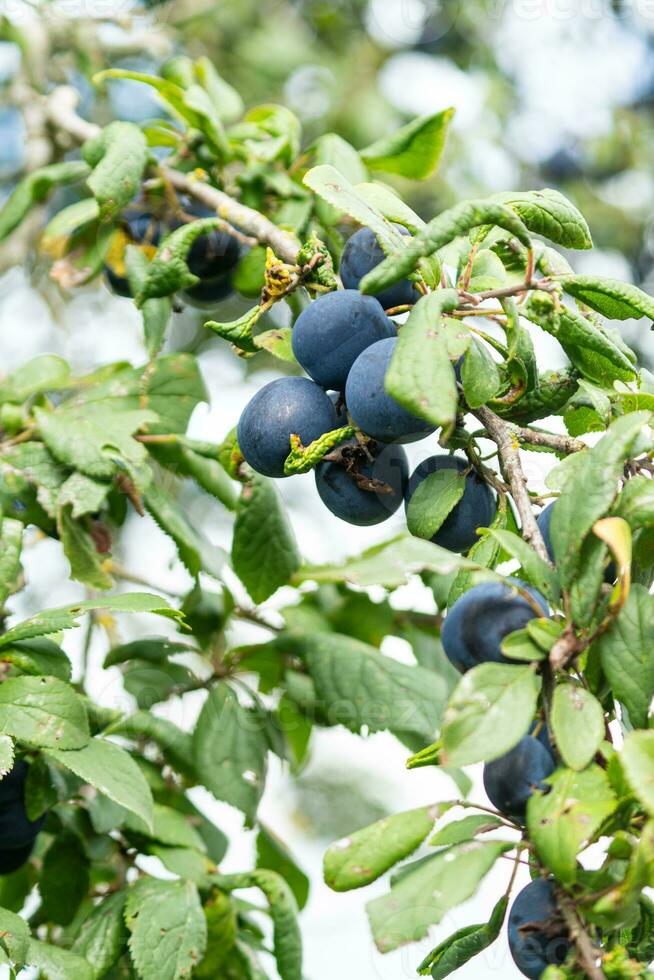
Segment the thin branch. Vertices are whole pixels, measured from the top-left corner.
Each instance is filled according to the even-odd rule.
[[[520,457],[518,442],[507,423],[485,406],[481,406],[472,412],[481,423],[489,436],[497,445],[503,473],[511,488],[511,494],[515,502],[521,521],[523,536],[545,562],[550,563],[548,553],[534,514]]]
[[[569,930],[570,936],[574,943],[576,950],[577,962],[589,980],[606,980],[606,976],[601,966],[602,960],[602,954],[592,941],[586,930],[573,901],[562,889],[556,886],[555,891],[558,906]]]
[[[266,217],[237,201],[224,192],[213,187],[194,176],[164,166],[159,167],[163,178],[168,181],[179,192],[189,195],[215,211],[217,215],[260,242],[269,245],[280,259],[295,265],[300,244],[293,235],[276,226]],[[101,131],[97,125],[81,118],[77,113],[78,93],[71,86],[60,86],[53,90],[46,100],[46,113],[51,124],[56,130],[65,132],[80,144],[94,137]]]
[[[582,451],[588,448],[583,441],[569,436],[551,433],[526,427],[515,425],[511,422],[510,429],[521,443],[550,448],[563,453],[570,454]]]
[[[459,295],[463,301],[469,303],[473,306],[478,306],[482,301],[495,298],[500,299],[519,295],[532,290],[541,290],[550,292],[556,287],[556,283],[552,283],[549,277],[545,277],[538,280],[530,279],[520,283],[493,290],[482,291],[477,293],[469,293],[462,289],[459,289]]]

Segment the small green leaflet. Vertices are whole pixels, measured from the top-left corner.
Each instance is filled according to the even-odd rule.
[[[560,595],[560,587],[556,573],[535,551],[521,536],[508,530],[491,528],[488,533],[495,538],[505,551],[520,562],[523,577],[550,601],[556,602]]]
[[[87,141],[83,148],[83,156],[87,163],[94,168],[86,183],[99,204],[101,220],[109,220],[134,198],[139,189],[149,155],[146,139],[138,126],[130,122],[114,121],[103,128],[98,135]]]
[[[8,773],[13,766],[15,753],[15,748],[13,739],[7,735],[0,735],[0,779]]]
[[[18,367],[0,382],[0,401],[22,402],[34,394],[46,391],[60,390],[68,385],[70,378],[70,369],[68,363],[62,358],[56,355],[44,354],[35,357]]]
[[[493,830],[503,825],[502,820],[490,814],[473,814],[456,821],[450,822],[443,827],[429,840],[429,844],[436,847],[449,846],[471,840],[478,834]]]
[[[566,248],[583,249],[591,249],[593,244],[587,222],[577,208],[559,191],[549,188],[540,190],[523,192],[507,192],[495,195],[493,199],[505,204],[517,213],[530,231]]]
[[[3,607],[9,596],[16,590],[21,568],[20,558],[22,547],[23,524],[19,521],[0,516],[0,607]]]
[[[198,219],[183,225],[169,234],[159,247],[148,267],[141,289],[136,298],[136,305],[141,308],[147,300],[168,296],[177,291],[195,285],[200,279],[190,271],[185,260],[194,241],[213,230],[220,230],[224,225],[223,220],[217,217]]]
[[[142,305],[141,310],[146,348],[148,355],[154,359],[160,351],[165,339],[166,331],[172,310],[172,305],[169,297],[159,297],[146,300]],[[126,267],[132,295],[137,296],[142,289],[148,274],[149,261],[143,249],[133,245],[128,245],[125,252]]]
[[[34,747],[73,749],[82,748],[89,740],[88,720],[82,701],[67,683],[52,677],[24,676],[5,680],[0,686],[0,731]]]
[[[360,151],[361,158],[374,170],[380,170],[419,180],[428,178],[435,171],[443,151],[449,124],[455,113],[454,108],[448,108],[437,113],[416,118],[390,135],[384,137]]]
[[[44,199],[53,188],[65,184],[76,182],[87,176],[90,168],[84,161],[76,160],[52,164],[33,171],[20,181],[0,210],[0,242],[7,238],[15,228],[19,226],[30,211],[33,204]]]
[[[620,758],[625,775],[635,794],[650,815],[654,815],[654,729],[645,731],[632,731],[626,737]]]
[[[508,896],[502,896],[493,909],[488,923],[463,927],[437,946],[420,964],[417,971],[419,975],[430,975],[435,980],[442,980],[459,969],[493,943],[499,936],[503,925],[508,904]]]
[[[140,817],[151,830],[153,817],[153,803],[150,789],[140,769],[129,754],[117,745],[104,739],[92,738],[86,746],[76,751],[52,751],[48,753],[50,757],[73,772],[86,782],[118,804]]]
[[[29,927],[25,919],[6,909],[0,907],[0,959],[2,950],[6,950],[13,964],[20,969],[25,963],[27,958],[30,935]]]
[[[7,630],[0,638],[0,648],[12,645],[17,641],[46,635],[77,626],[77,619],[88,610],[105,609],[116,612],[130,612],[141,613],[148,612],[177,620],[183,624],[183,617],[181,612],[169,606],[167,602],[159,596],[140,592],[132,592],[109,597],[94,599],[53,609],[45,610]]]
[[[293,577],[293,584],[303,581],[330,582],[347,582],[356,586],[381,585],[389,589],[394,589],[405,583],[411,575],[424,571],[438,572],[445,575],[460,569],[474,569],[478,567],[474,562],[429,542],[407,535],[402,535],[392,540],[370,548],[361,555],[336,565],[328,566],[304,566]]]
[[[310,886],[310,880],[294,860],[293,856],[284,842],[267,827],[260,822],[256,842],[256,868],[274,871],[288,883],[300,910],[306,905],[309,896]]]
[[[265,729],[249,711],[240,704],[235,694],[223,681],[212,688],[200,714],[193,736],[195,767],[204,784],[214,796],[242,810],[249,825],[253,823],[265,782],[268,746]]]
[[[534,844],[542,861],[563,884],[573,884],[577,875],[577,854],[586,844],[591,842],[604,821],[616,809],[617,801],[606,773],[598,765],[591,765],[581,773],[561,767],[545,781],[551,788],[548,793],[534,792],[527,805],[527,822],[530,839]]]
[[[428,475],[418,486],[411,497],[407,511],[407,524],[410,532],[415,536],[429,540],[433,537],[462,498],[466,483],[466,475],[454,468],[438,470]]]
[[[568,294],[610,319],[624,320],[633,318],[638,319],[645,316],[654,321],[654,299],[636,286],[615,280],[586,275],[574,275],[570,276],[559,276],[558,280]]]
[[[64,948],[47,944],[30,938],[26,961],[28,965],[36,968],[49,980],[69,980],[73,977],[77,980],[94,980],[95,972],[88,960]]]
[[[465,398],[469,407],[473,409],[484,404],[497,393],[501,382],[501,378],[498,367],[485,345],[473,337],[464,358],[461,370],[461,378],[463,385]]]
[[[484,663],[466,672],[451,697],[444,716],[441,735],[443,743],[441,761],[447,765],[461,766],[497,758],[509,751],[527,732],[533,718],[541,682],[532,668],[492,663]]]
[[[604,712],[599,702],[587,689],[571,684],[561,684],[555,688],[552,704],[551,715],[552,732],[557,746],[566,765],[570,768],[577,771],[583,770],[592,760],[605,736]]]
[[[400,332],[397,345],[384,380],[385,391],[411,413],[438,426],[450,427],[455,421],[458,401],[454,369],[443,341],[440,319],[442,313],[454,309],[458,303],[458,294],[453,290],[439,290],[429,294],[418,301]]]
[[[7,662],[13,664],[22,672],[27,674],[53,676],[65,681],[70,681],[72,666],[69,659],[60,646],[49,639],[38,637],[32,639],[14,642],[11,646],[5,646],[0,649],[0,661]]]
[[[426,860],[399,878],[389,893],[368,903],[366,908],[376,946],[384,954],[407,943],[418,941],[427,934],[429,926],[439,923],[449,910],[465,901],[475,893],[479,884],[501,854],[512,848],[513,843],[468,841],[442,851]]]
[[[325,883],[335,891],[346,891],[364,886],[375,880],[401,860],[409,856],[423,841],[432,829],[434,822],[450,804],[442,804],[415,809],[385,818],[332,844],[325,853],[323,866]]]
[[[377,208],[370,205],[344,175],[328,164],[323,164],[308,171],[304,178],[304,183],[319,196],[338,210],[348,214],[360,224],[369,227],[378,239],[382,248],[388,252],[402,248],[406,244],[406,240],[396,228],[386,220]]]
[[[60,511],[57,523],[57,527],[64,553],[70,564],[70,578],[79,581],[92,588],[100,590],[107,590],[112,588],[114,584],[112,577],[103,567],[103,556],[99,554],[93,539],[84,525],[72,517],[71,508],[67,506]]]
[[[401,250],[397,250],[365,276],[360,287],[364,293],[375,294],[414,271],[420,258],[432,254],[462,235],[477,227],[488,225],[497,225],[507,230],[526,246],[530,246],[530,238],[526,227],[514,211],[504,205],[485,200],[474,200],[461,203],[443,212],[433,220],[407,244]]]
[[[384,217],[392,222],[402,224],[413,233],[415,233],[425,227],[425,222],[390,188],[386,184],[371,182],[364,182],[356,185],[356,191],[370,206],[381,212]]]
[[[124,921],[124,912],[126,897],[126,891],[119,891],[114,894],[110,894],[99,903],[84,920],[73,944],[72,952],[84,958],[93,964],[96,977],[101,977],[110,969],[126,949],[127,939],[127,931]]]
[[[132,960],[142,980],[186,980],[191,975],[193,966],[201,961],[206,949],[207,937],[207,924],[196,886],[188,880],[166,881],[143,877],[133,885],[128,894],[125,911],[125,919],[129,934],[129,948]]]
[[[616,697],[627,709],[631,724],[637,727],[646,727],[650,704],[654,695],[654,650],[651,643],[654,632],[654,599],[643,585],[634,584],[624,606],[607,630],[599,637],[594,646],[599,654],[604,672]]]
[[[627,481],[616,503],[614,514],[626,520],[634,531],[642,527],[654,527],[654,480],[641,475],[637,475]]]
[[[325,133],[316,140],[308,150],[307,154],[316,165],[328,165],[332,167],[352,184],[359,184],[367,179],[367,170],[359,154],[351,144],[335,133]],[[316,214],[322,224],[327,227],[337,224],[342,217],[342,212],[318,196],[314,202]],[[371,206],[377,210],[375,201],[370,201]],[[357,194],[361,188],[357,187]]]
[[[255,603],[264,601],[283,585],[287,584],[300,565],[300,557],[294,533],[285,511],[283,503],[273,481],[256,475],[251,481],[244,485],[238,505],[234,527],[231,558],[234,570],[245,586]]]

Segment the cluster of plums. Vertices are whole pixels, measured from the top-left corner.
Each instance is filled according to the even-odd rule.
[[[45,820],[44,816],[35,821],[28,819],[25,804],[25,785],[29,766],[23,760],[17,760],[10,772],[0,779],[0,874],[8,874],[20,868],[28,859],[31,853],[37,836]]]
[[[284,377],[271,382],[256,393],[242,413],[238,427],[238,443],[244,458],[256,471],[270,477],[282,478],[292,435],[298,436],[304,446],[351,420],[366,437],[365,444],[354,438],[333,450],[315,469],[316,489],[327,508],[344,521],[359,526],[371,526],[389,518],[404,500],[406,508],[421,481],[439,469],[469,470],[468,462],[445,454],[424,459],[410,477],[404,445],[430,435],[435,427],[404,409],[384,389],[384,379],[397,343],[397,327],[384,310],[412,305],[419,297],[412,282],[405,280],[373,297],[358,292],[360,279],[384,258],[380,247],[369,229],[361,229],[349,239],[342,254],[340,273],[345,289],[324,294],[303,310],[292,329],[293,354],[309,377]],[[476,529],[491,523],[497,505],[492,491],[476,472],[468,472],[463,495],[432,540],[453,551],[466,552],[477,539]]]
[[[241,246],[238,240],[227,232],[213,230],[207,234],[197,237],[191,245],[186,261],[190,271],[199,278],[199,282],[185,290],[181,295],[188,304],[202,308],[211,306],[225,299],[232,291],[231,275],[241,256]],[[124,237],[124,243],[155,250],[165,235],[186,223],[180,218],[166,220],[157,216],[149,210],[135,206],[122,212],[118,226]],[[105,280],[113,292],[121,296],[131,297],[132,293],[124,268],[124,250],[121,242],[115,259],[109,256],[104,267]],[[215,217],[215,212],[194,202],[182,201],[185,215],[193,219]]]

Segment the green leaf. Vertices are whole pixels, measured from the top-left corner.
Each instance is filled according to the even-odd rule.
[[[183,980],[191,976],[193,967],[200,962],[205,953],[207,940],[207,924],[195,884],[189,881],[165,881],[153,879],[139,879],[128,892],[124,918],[129,932],[129,948],[132,960],[142,980]]]
[[[466,483],[466,475],[456,469],[442,469],[428,475],[418,486],[411,496],[407,510],[407,524],[410,532],[418,537],[430,540],[441,527],[443,523],[462,498]]]
[[[87,514],[94,514],[100,510],[111,488],[109,484],[98,481],[79,472],[74,472],[61,486],[57,501],[60,508],[71,505],[72,509],[72,517],[76,519]]]
[[[591,842],[605,819],[613,813],[617,805],[617,800],[609,782],[608,774],[596,765],[591,765],[581,773],[561,767],[544,781],[550,788],[546,794],[536,790],[529,799],[527,807],[527,823],[530,839],[534,844],[542,861],[561,883],[568,885],[574,883],[577,873],[577,855],[581,848]]]
[[[242,114],[244,107],[243,101],[239,93],[219,75],[209,58],[202,56],[195,61],[195,73],[199,81],[206,90],[220,118],[225,122],[231,122]]]
[[[448,108],[437,113],[416,118],[391,134],[382,138],[360,151],[361,156],[372,169],[384,171],[419,180],[428,178],[436,169],[444,148],[448,127],[455,112],[455,108]]]
[[[469,407],[473,409],[483,405],[496,394],[500,386],[501,380],[498,367],[485,346],[473,337],[464,358],[461,373],[465,399]]]
[[[552,602],[556,602],[560,595],[560,587],[556,573],[534,550],[522,537],[508,530],[500,529],[490,529],[489,534],[496,539],[504,550],[512,557],[517,559],[520,563],[523,577],[547,598]]]
[[[98,552],[94,541],[84,525],[72,517],[72,509],[67,506],[61,510],[58,522],[58,529],[64,552],[70,564],[70,577],[74,580],[80,581],[91,588],[102,590],[107,590],[113,587],[114,583],[112,577],[102,566],[104,559]]]
[[[591,249],[593,244],[587,222],[577,208],[559,191],[549,188],[540,190],[523,192],[507,192],[495,195],[493,199],[505,204],[517,213],[530,231],[566,248],[583,249]]]
[[[202,569],[215,577],[220,577],[224,566],[226,557],[224,551],[210,542],[191,525],[180,505],[173,499],[156,483],[152,483],[145,493],[143,500],[145,507],[162,530],[172,538],[176,545],[179,557],[191,574],[196,577]]]
[[[0,661],[11,663],[25,674],[46,675],[56,677],[63,681],[70,681],[72,667],[69,658],[59,646],[51,640],[43,638],[35,638],[30,640],[18,641],[12,645],[3,647],[0,651]]]
[[[501,643],[500,647],[503,655],[514,660],[532,662],[544,660],[547,656],[530,635],[527,629],[521,629],[505,636]]]
[[[24,509],[12,515],[26,523],[35,523],[41,527],[45,517],[43,511],[52,518],[56,516],[58,492],[66,477],[66,472],[43,444],[35,441],[10,447],[3,455],[2,461],[6,468],[4,482],[8,498],[2,503],[9,511],[14,496],[20,496]],[[23,478],[36,489],[37,505],[26,491]]]
[[[348,179],[331,165],[325,164],[310,169],[304,177],[304,183],[319,196],[338,210],[347,214],[360,224],[370,228],[378,240],[383,250],[387,252],[400,249],[406,244],[406,238],[388,222],[377,208],[370,205],[358,192]]]
[[[501,204],[485,200],[474,200],[461,203],[443,212],[431,221],[426,228],[409,241],[402,250],[397,250],[365,276],[360,287],[364,293],[375,294],[414,271],[420,258],[432,254],[462,235],[477,227],[489,225],[498,225],[511,233],[523,244],[529,247],[530,240],[527,228],[512,210]]]
[[[199,277],[191,273],[186,262],[187,256],[194,241],[214,230],[220,230],[224,225],[223,219],[211,217],[196,220],[182,225],[170,233],[161,244],[149,265],[142,287],[136,298],[136,305],[140,307],[149,299],[168,296],[181,289],[185,289],[198,283]]]
[[[626,737],[620,756],[620,760],[626,777],[634,793],[650,815],[654,815],[654,729],[645,731],[632,731]]]
[[[140,592],[132,592],[114,596],[94,599],[53,609],[47,609],[7,630],[0,638],[0,648],[13,645],[18,641],[55,633],[61,630],[76,627],[78,618],[85,612],[98,609],[106,609],[117,612],[151,613],[183,622],[182,614],[168,605],[166,601],[159,596]]]
[[[0,209],[0,242],[7,238],[15,228],[19,226],[32,208],[33,204],[43,200],[53,188],[65,184],[76,182],[87,176],[89,169],[88,165],[80,160],[52,164],[33,171],[21,180]]]
[[[165,663],[169,657],[194,650],[194,647],[182,642],[155,637],[149,637],[144,639],[132,641],[112,648],[104,659],[103,667],[105,668],[135,660],[144,661],[155,664]]]
[[[85,143],[82,151],[85,160],[93,169],[86,182],[99,205],[101,220],[107,221],[114,217],[132,200],[139,190],[143,174],[149,158],[149,153],[146,139],[139,127],[130,122],[114,121],[105,126],[98,135]]]
[[[490,814],[473,814],[456,821],[447,824],[436,833],[429,841],[430,846],[449,846],[471,840],[478,834],[496,829],[502,825],[502,821]]]
[[[401,860],[409,856],[424,840],[431,830],[436,819],[443,811],[443,805],[423,807],[387,817],[332,844],[325,853],[323,865],[324,881],[334,891],[347,891],[365,886],[378,878]]]
[[[208,146],[220,162],[225,163],[230,158],[230,148],[224,130],[220,116],[208,92],[201,85],[193,84],[186,89],[185,96],[185,107],[194,114],[198,127],[202,132]]]
[[[443,341],[441,319],[442,312],[454,309],[458,303],[458,294],[453,290],[440,290],[429,294],[418,301],[400,332],[397,344],[384,380],[384,386],[388,394],[411,413],[438,426],[450,426],[455,422],[458,400],[454,370]]]
[[[166,331],[172,311],[172,303],[168,297],[159,297],[146,300],[141,307],[145,344],[148,355],[152,358],[156,357],[164,343]],[[143,249],[133,245],[127,245],[125,252],[125,259],[128,278],[132,295],[136,297],[141,291],[148,276],[149,260]]]
[[[193,125],[198,129],[202,129],[199,119],[186,102],[186,94],[183,88],[175,83],[156,76],[141,72],[124,69],[113,68],[95,74],[92,79],[93,83],[98,86],[111,79],[126,79],[141,82],[155,89],[160,99],[179,120]]]
[[[237,510],[231,554],[233,568],[256,604],[264,601],[280,587],[287,584],[300,565],[300,557],[294,533],[285,511],[282,501],[273,481],[256,475],[253,480],[244,485]]]
[[[14,965],[20,968],[24,965],[28,954],[28,948],[30,937],[29,927],[25,919],[6,909],[0,907],[0,949],[5,949]]]
[[[643,586],[635,584],[632,588],[625,604],[607,630],[595,642],[594,646],[600,657],[603,670],[617,699],[626,707],[632,726],[645,727],[654,692],[654,650],[651,645],[654,634],[654,599]]]
[[[571,769],[578,771],[583,770],[591,762],[605,737],[604,710],[599,702],[587,689],[571,684],[561,684],[555,688],[552,704],[551,715],[552,732],[558,749],[565,764]]]
[[[302,939],[297,920],[297,907],[292,892],[284,879],[274,872],[263,869],[259,869],[249,873],[230,875],[216,875],[216,882],[221,889],[231,891],[232,889],[257,887],[263,892],[269,904],[273,927],[274,956],[277,962],[277,969],[281,980],[303,980],[302,965]]]
[[[617,419],[598,443],[586,452],[574,455],[577,460],[572,479],[567,482],[553,512],[550,531],[557,569],[563,587],[569,587],[573,580],[578,564],[582,543],[591,530],[594,523],[608,511],[617,494],[620,479],[624,466],[636,441],[652,417],[648,412],[638,412]]]
[[[24,676],[17,678],[9,678],[0,685],[0,730],[31,746],[36,747],[74,749],[83,747],[89,740],[88,721],[82,702],[69,685],[55,678],[47,677]]]
[[[201,852],[206,852],[206,845],[199,833],[184,815],[171,807],[156,803],[152,812],[152,819],[146,823],[142,817],[127,815],[124,825],[127,829],[139,835],[146,836],[152,840],[169,847],[191,849]]]
[[[154,742],[165,756],[170,765],[193,782],[196,781],[191,735],[166,719],[158,717],[146,711],[137,711],[113,725],[111,729],[112,733],[136,740],[145,739]]]
[[[576,275],[572,276],[559,276],[558,280],[568,294],[610,319],[624,320],[633,318],[638,319],[645,316],[654,321],[654,299],[635,286],[615,280],[586,275]]]
[[[292,581],[343,582],[362,587],[381,585],[388,589],[394,589],[407,582],[411,575],[426,571],[431,571],[445,575],[460,569],[473,569],[477,567],[474,562],[429,542],[408,535],[404,535],[366,550],[362,555],[332,566],[307,566],[300,569]]]
[[[55,837],[45,853],[39,883],[39,889],[42,901],[41,908],[45,921],[67,926],[72,923],[82,902],[86,896],[90,886],[90,863],[81,838],[74,832],[64,829]]]
[[[42,354],[31,359],[18,367],[0,382],[0,401],[6,401],[20,403],[34,395],[42,392],[60,390],[69,384],[70,370],[68,363],[61,357],[51,354]]]
[[[199,980],[213,980],[220,975],[221,969],[228,955],[233,951],[237,934],[237,916],[235,903],[231,897],[223,892],[215,889],[204,904],[205,915],[207,920],[208,932],[207,952],[200,965],[193,970],[193,977]]]
[[[303,661],[315,686],[316,696],[331,725],[339,723],[356,732],[364,726],[371,732],[387,729],[397,733],[412,733],[430,741],[434,736],[448,692],[448,680],[418,666],[405,665],[379,652],[373,647],[347,636],[336,633],[284,634],[283,649],[295,654]]]
[[[508,904],[508,898],[505,894],[499,900],[492,911],[489,923],[464,927],[454,933],[436,947],[423,961],[418,968],[419,975],[430,975],[435,980],[441,980],[458,970],[473,958],[490,946],[500,936]]]
[[[492,663],[484,663],[466,672],[451,697],[444,716],[441,735],[443,744],[442,760],[446,765],[459,766],[495,759],[509,751],[527,732],[532,721],[541,684],[540,679],[529,666],[524,667]]]
[[[419,941],[426,935],[430,926],[439,923],[449,910],[464,902],[475,893],[481,881],[502,853],[512,848],[512,843],[468,841],[440,852],[400,877],[388,893],[369,902],[366,907],[375,943],[380,952],[387,953],[407,943]]]
[[[582,315],[573,309],[562,306],[557,316],[552,318],[540,317],[533,320],[557,339],[568,356],[579,369],[589,374],[600,383],[606,378],[613,379],[630,380],[635,377],[636,370],[633,364],[620,347],[590,318]]]
[[[199,717],[193,736],[193,747],[197,772],[204,784],[215,797],[242,810],[249,825],[253,823],[265,783],[267,763],[267,743],[265,731],[255,716],[240,704],[234,692],[225,683],[221,682],[211,689]]]
[[[66,404],[53,411],[35,408],[34,413],[41,436],[51,453],[63,463],[82,472],[91,477],[108,480],[113,478],[118,470],[127,468],[132,477],[143,483],[145,478],[139,473],[148,456],[144,446],[131,437],[147,423],[158,421],[156,415],[149,410],[111,411],[104,405],[80,404],[76,401],[71,404]]]
[[[627,481],[616,503],[614,514],[625,519],[633,530],[645,527],[654,527],[654,480],[638,474]]]
[[[329,165],[350,182],[356,184],[366,180],[367,172],[359,154],[353,146],[336,133],[325,133],[314,142],[307,152],[316,165]],[[342,212],[319,197],[315,202],[315,208],[318,218],[322,224],[328,227],[337,224],[342,217]],[[369,202],[373,208],[378,209],[374,202]],[[357,186],[357,193],[361,190]]]
[[[27,956],[27,963],[40,971],[47,980],[69,980],[73,977],[77,980],[94,980],[95,976],[94,970],[88,960],[64,948],[47,944],[30,938]]]
[[[10,736],[4,735],[0,735],[0,779],[6,775],[13,767],[15,755],[15,748],[13,740]]]
[[[482,535],[468,553],[468,558],[473,561],[481,568],[494,568],[500,558],[502,549],[493,535]],[[472,571],[468,569],[463,569],[455,576],[447,595],[447,607],[450,608],[458,598],[474,584]],[[505,499],[500,497],[496,514],[491,526],[492,530],[506,528],[508,522],[509,510]]]
[[[76,751],[50,751],[48,755],[116,803],[140,817],[151,830],[153,820],[153,803],[150,789],[140,769],[129,754],[117,745],[105,739],[92,738],[86,746]]]
[[[260,823],[256,841],[256,869],[264,869],[273,871],[280,875],[287,883],[291,889],[300,910],[304,908],[308,899],[310,887],[310,882],[307,876],[296,863],[287,847],[273,832]]]
[[[92,196],[78,201],[58,211],[48,223],[42,233],[39,244],[40,250],[55,258],[59,258],[69,250],[69,241],[75,232],[99,220],[100,212],[98,203]]]
[[[2,607],[11,594],[16,591],[21,570],[20,558],[22,547],[23,524],[19,521],[4,517],[0,517],[1,522],[0,527],[0,607]]]
[[[127,946],[127,930],[123,918],[126,899],[126,891],[119,891],[109,895],[96,905],[84,920],[72,946],[72,952],[93,964],[95,978],[101,978],[106,974],[122,955]]]

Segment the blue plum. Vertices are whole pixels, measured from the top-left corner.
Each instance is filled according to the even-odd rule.
[[[530,980],[538,980],[550,965],[560,965],[564,962],[571,947],[569,934],[557,906],[552,882],[538,877],[520,891],[513,904],[508,918],[508,935],[511,954],[518,969]]]
[[[233,289],[230,276],[224,275],[210,279],[202,280],[182,293],[184,300],[191,306],[201,309],[210,309],[228,297],[233,293]]]
[[[383,261],[385,254],[373,232],[368,228],[361,228],[348,239],[342,254],[339,271],[345,289],[357,289],[364,276]],[[410,280],[405,279],[379,292],[376,297],[384,309],[390,309],[401,305],[414,304],[421,297],[415,286]],[[408,231],[401,225],[394,225],[404,235],[409,235]]]
[[[378,340],[395,336],[396,332],[394,324],[384,313],[377,299],[363,295],[356,290],[346,289],[325,294],[305,308],[296,321],[292,334],[292,345],[295,356],[306,372],[318,383],[326,388],[343,390],[350,369],[361,352]]]
[[[374,458],[370,461],[356,440],[351,440],[334,451],[341,461],[328,461],[319,463],[315,471],[316,486],[323,503],[335,515],[348,523],[361,526],[371,526],[386,520],[397,510],[401,503],[408,478],[408,460],[404,450],[400,445],[369,444],[368,448]]]
[[[347,406],[351,416],[362,431],[377,441],[408,443],[424,438],[436,429],[432,424],[413,415],[397,403],[384,389],[384,381],[398,338],[392,337],[378,341],[365,349],[356,359],[348,375],[345,391]]]
[[[297,434],[305,446],[326,432],[337,428],[336,413],[333,402],[320,386],[308,379],[299,377],[289,377],[275,380],[267,384],[255,394],[242,413],[238,424],[237,435],[239,446],[245,459],[258,472],[269,477],[284,477],[284,463],[290,452],[290,435]]]
[[[543,790],[546,788],[543,782],[554,770],[556,766],[552,753],[539,738],[532,735],[526,735],[507,753],[499,758],[485,764],[483,774],[484,787],[487,795],[495,807],[502,813],[521,822],[525,820],[527,803],[535,788]]]
[[[478,539],[476,528],[489,526],[495,515],[497,506],[495,497],[491,489],[474,469],[466,476],[464,493],[459,503],[455,506],[431,540],[438,545],[455,552],[467,552]],[[431,474],[444,469],[456,469],[460,472],[470,468],[468,461],[451,455],[436,455],[428,458],[419,464],[410,477],[405,498],[405,505],[408,513],[409,503],[418,486]]]
[[[31,847],[44,822],[44,818],[34,821],[29,820],[26,812],[24,799],[25,791],[25,784],[29,767],[23,760],[17,760],[11,771],[0,780],[0,843],[2,850],[10,850]]]
[[[550,560],[555,563],[554,553],[551,540],[550,528],[556,500],[542,510],[537,519],[537,523],[542,535]],[[617,579],[617,569],[613,560],[607,565],[604,576],[604,581],[611,585]]]
[[[0,875],[10,874],[23,866],[29,858],[33,849],[34,842],[32,841],[23,847],[9,848],[0,848]]]
[[[481,663],[488,662],[516,663],[504,657],[501,651],[501,643],[505,636],[524,627],[532,619],[539,615],[527,599],[504,582],[484,582],[468,590],[456,601],[447,613],[441,634],[441,638],[445,652],[451,662],[463,673]],[[517,580],[512,580],[532,597],[543,616],[549,616],[546,600],[534,589]]]
[[[327,393],[335,408],[338,427],[348,425],[347,408],[343,397],[340,391],[331,391]]]
[[[213,230],[207,234],[200,236],[194,240],[188,252],[186,261],[190,271],[202,280],[214,279],[227,273],[235,267],[241,256],[241,245],[237,238],[225,231]],[[213,218],[217,216],[215,211],[197,202],[191,202],[184,200],[182,204],[185,214],[200,219]],[[180,227],[184,223],[178,220],[172,223],[173,229]]]

